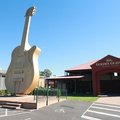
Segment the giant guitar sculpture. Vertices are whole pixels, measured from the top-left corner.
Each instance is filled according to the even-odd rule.
[[[11,62],[6,74],[5,83],[6,87],[11,93],[16,95],[17,94],[28,94],[32,91],[33,91],[36,86],[37,86],[39,79],[39,72],[38,59],[40,51],[40,49],[39,48],[35,46],[31,47],[28,42],[28,38],[30,25],[31,18],[34,14],[36,10],[36,8],[34,7],[30,7],[26,12],[25,18],[26,16],[25,23],[23,33],[21,45],[15,48],[12,53],[12,57]]]

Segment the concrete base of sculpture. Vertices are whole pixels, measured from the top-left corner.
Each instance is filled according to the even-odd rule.
[[[23,96],[19,96],[15,97],[11,96],[5,97],[0,97],[0,106],[3,107],[1,106],[7,103],[16,103],[21,104],[21,108],[28,109],[38,109],[46,106],[46,96],[39,96],[39,99],[36,101],[35,97],[32,95],[25,95]],[[58,98],[57,100],[56,96],[52,96],[54,97],[49,97],[49,100],[48,105],[50,105],[58,102]],[[67,99],[61,98],[59,102],[66,100]]]
[[[34,100],[34,96],[18,96],[16,97],[11,96],[7,97],[0,97],[0,104],[1,108],[3,104],[4,105],[7,103],[17,103],[21,104],[21,108],[30,109],[36,109],[37,107],[36,101]]]

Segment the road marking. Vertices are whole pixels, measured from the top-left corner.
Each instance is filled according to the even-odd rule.
[[[63,108],[59,108],[61,109],[56,109],[55,112],[64,113],[65,113],[65,112]]]
[[[27,118],[24,120],[31,120],[31,118]]]
[[[90,112],[103,115],[115,117],[120,118],[120,115],[112,114],[101,112],[94,111],[92,110],[88,110],[88,112]]]
[[[112,107],[116,108],[120,108],[120,106],[111,105],[101,104],[94,103],[94,105],[101,106]]]
[[[101,109],[106,110],[113,111],[120,112],[120,110],[118,110],[106,108],[101,107],[91,106],[91,108]]]
[[[96,111],[92,110],[89,109],[92,108],[107,110],[112,111],[120,112],[120,110],[113,109],[107,108],[104,107],[118,108],[120,108],[120,106],[111,105],[103,104],[93,103],[93,105],[92,103],[86,111],[85,111],[81,117],[82,118],[90,120],[102,120],[99,118],[97,118],[85,115],[87,112],[90,112],[103,115],[115,117],[120,118],[120,115],[113,114],[101,112]],[[99,108],[99,106],[100,106],[100,107]],[[102,108],[102,106],[103,106],[103,107]]]
[[[90,120],[100,120],[100,119],[92,117],[90,117],[85,115],[88,111],[90,108],[94,103],[92,103],[88,108],[82,115],[81,118],[84,118]]]
[[[30,113],[31,112],[21,112],[19,113],[7,115],[8,116],[13,116],[17,115]],[[0,115],[0,117],[5,117],[5,115]]]
[[[85,119],[92,120],[103,120],[98,118],[97,118],[84,115],[83,115],[80,117]]]
[[[5,116],[9,115],[8,114],[8,109],[5,109]]]
[[[83,117],[89,109],[94,103],[93,102],[83,114]]]

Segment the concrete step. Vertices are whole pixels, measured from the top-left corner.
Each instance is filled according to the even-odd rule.
[[[21,106],[21,104],[19,103],[7,102],[6,105],[10,105],[17,106]]]
[[[21,108],[21,104],[17,103],[6,103],[2,105],[2,109],[3,108],[16,109],[20,109]]]

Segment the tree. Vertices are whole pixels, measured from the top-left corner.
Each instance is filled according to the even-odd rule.
[[[40,71],[40,76],[49,77],[53,74],[52,73],[49,69],[44,69],[44,71]]]

